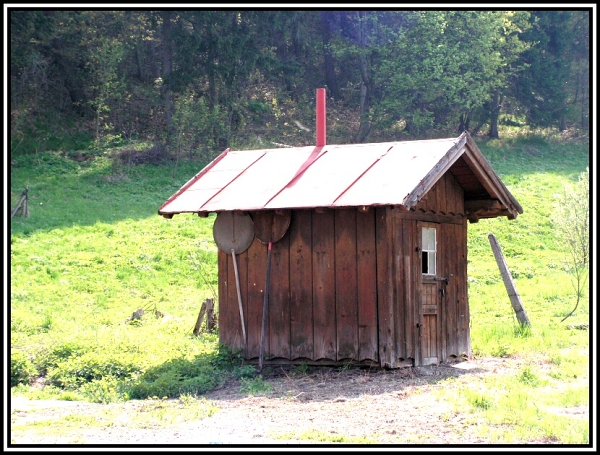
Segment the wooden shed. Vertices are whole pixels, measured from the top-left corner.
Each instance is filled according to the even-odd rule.
[[[224,152],[189,181],[161,206],[158,213],[168,218],[187,211],[204,217],[210,213],[248,214],[255,219],[266,214],[291,216],[285,236],[272,244],[270,286],[266,287],[268,247],[255,236],[247,250],[236,255],[242,311],[240,313],[233,255],[218,251],[219,290],[219,340],[251,362],[259,358],[265,288],[268,292],[269,306],[264,346],[266,363],[348,364],[361,363],[389,367],[435,364],[470,354],[469,310],[467,286],[467,221],[503,216],[513,220],[523,209],[495,173],[468,133],[449,139],[346,145],[325,145],[319,134],[325,135],[317,119],[317,146]]]

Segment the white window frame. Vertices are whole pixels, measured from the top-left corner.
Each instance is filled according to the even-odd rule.
[[[435,227],[427,226],[422,226],[421,231],[421,249],[422,271],[423,276],[436,276],[437,256],[437,230]],[[430,231],[433,231],[433,248],[426,241],[429,237]]]

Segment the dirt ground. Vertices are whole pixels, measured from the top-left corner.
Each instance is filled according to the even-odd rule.
[[[269,367],[264,377],[272,385],[272,393],[252,396],[240,391],[240,381],[232,381],[202,396],[219,408],[215,414],[206,418],[173,425],[148,425],[143,428],[130,427],[122,420],[104,428],[87,428],[55,434],[21,429],[10,433],[11,444],[90,444],[115,445],[142,444],[195,445],[234,444],[243,447],[272,444],[324,444],[343,436],[349,443],[402,444],[485,444],[492,442],[479,435],[477,421],[467,414],[456,413],[453,406],[437,399],[435,391],[441,387],[452,388],[465,381],[475,385],[486,375],[518,371],[519,360],[490,358],[447,365],[390,370],[358,368],[311,367],[308,372],[298,373],[291,367]],[[94,416],[102,407],[121,406],[123,414],[138,412],[144,401],[134,401],[107,405],[79,402],[57,401],[31,401],[14,397],[11,401],[11,427],[42,419],[57,418],[72,414]],[[568,409],[569,414],[578,413],[577,417],[589,418],[588,409]],[[326,443],[315,438],[324,434],[329,435]],[[439,381],[449,377],[456,377],[457,381]],[[306,439],[306,435],[312,435],[314,439]],[[542,443],[553,441],[527,441]]]

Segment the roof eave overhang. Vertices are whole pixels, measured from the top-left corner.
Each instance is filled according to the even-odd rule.
[[[485,157],[481,152],[471,137],[467,135],[466,142],[466,146],[463,157],[490,196],[487,206],[478,206],[478,201],[470,201],[466,203],[467,214],[472,223],[481,218],[490,218],[504,216],[511,220],[516,219],[518,215],[523,213],[523,209],[495,172]],[[473,209],[475,205],[476,210]]]
[[[407,196],[402,205],[407,209],[414,208],[417,204],[431,189],[435,184],[450,168],[458,159],[462,156],[477,178],[490,196],[489,198],[472,201],[465,201],[465,208],[467,216],[470,222],[476,222],[482,218],[492,218],[504,216],[511,220],[523,213],[523,209],[497,175],[468,133],[464,132],[438,163],[434,166],[414,189]]]
[[[427,174],[419,183],[406,197],[402,204],[407,210],[414,208],[417,204],[431,189],[435,184],[463,154],[467,140],[468,134],[464,132],[449,150]]]

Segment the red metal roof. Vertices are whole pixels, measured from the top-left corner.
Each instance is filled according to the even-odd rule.
[[[459,138],[381,143],[315,146],[242,151],[225,151],[189,181],[160,207],[159,214],[168,216],[185,212],[214,212],[236,210],[245,211],[267,209],[364,206],[379,205],[403,205],[408,208],[412,207],[455,161],[467,151],[486,161],[465,132]],[[496,177],[491,180],[502,194],[505,189],[515,212],[523,213],[519,205]],[[487,175],[494,172],[486,163],[483,172]]]

